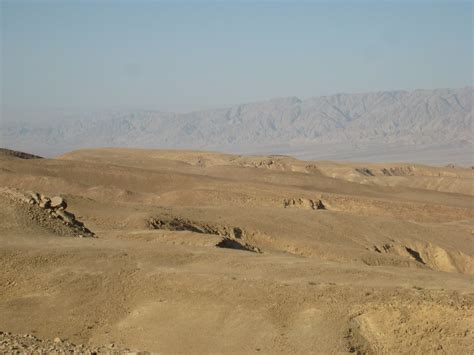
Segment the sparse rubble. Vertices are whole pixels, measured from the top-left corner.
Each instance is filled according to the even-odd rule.
[[[89,354],[87,355],[96,354],[148,354],[147,352],[138,352],[125,348],[119,348],[114,344],[110,344],[107,346],[90,346],[81,344],[77,345],[57,337],[52,340],[42,340],[31,334],[18,335],[7,332],[0,331],[0,353],[3,354]]]
[[[0,191],[1,194],[15,201],[27,206],[28,210],[27,214],[33,219],[39,221],[45,220],[41,213],[35,209],[40,209],[47,213],[50,219],[56,220],[60,222],[68,228],[72,235],[80,237],[95,237],[94,233],[85,227],[83,223],[76,219],[74,214],[66,210],[67,206],[66,200],[60,196],[55,196],[50,198],[40,193],[28,191],[24,192],[7,188],[2,188]]]
[[[379,170],[377,169],[370,169],[366,167],[355,168],[356,172],[364,176],[370,177],[379,176],[415,176],[416,168],[412,166],[394,166],[396,167],[383,168]]]
[[[319,198],[319,200],[315,200],[303,198],[300,198],[296,199],[285,199],[283,203],[285,209],[286,208],[294,208],[309,209],[318,210],[322,209],[326,209],[325,205],[323,203]]]
[[[415,167],[411,166],[402,166],[398,167],[384,168],[381,170],[383,175],[390,176],[414,176],[416,171]]]

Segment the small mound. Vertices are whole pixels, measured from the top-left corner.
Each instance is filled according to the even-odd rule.
[[[19,151],[12,150],[4,148],[0,148],[0,156],[6,156],[18,158],[23,159],[44,159],[40,156],[34,155],[32,154]]]

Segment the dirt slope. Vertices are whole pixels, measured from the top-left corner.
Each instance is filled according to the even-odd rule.
[[[23,208],[10,199],[0,198],[0,330],[18,334],[31,334],[46,341],[58,337],[67,342],[95,347],[113,343],[118,347],[167,353],[263,353],[267,354],[346,353],[474,353],[474,265],[472,169],[438,168],[400,164],[343,164],[302,161],[282,156],[250,157],[200,152],[99,149],[72,152],[56,159],[21,159],[9,157],[1,160],[0,186],[17,191],[36,191],[48,196],[61,195],[68,200],[68,209],[95,233],[98,238],[67,238],[57,230],[17,212]]]

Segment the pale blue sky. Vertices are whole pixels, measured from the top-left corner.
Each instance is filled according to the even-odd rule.
[[[211,3],[193,2],[123,1],[38,1],[2,1],[2,105],[16,107],[38,107],[111,108],[130,107],[182,111],[240,103],[282,96],[308,97],[334,93],[402,89],[472,86],[473,57],[472,52],[472,2],[423,1],[416,4],[404,1],[394,2],[262,2],[242,1]]]

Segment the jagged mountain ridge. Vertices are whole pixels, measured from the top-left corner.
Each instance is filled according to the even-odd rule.
[[[11,121],[6,117],[1,132],[3,145],[17,149],[24,149],[42,154],[57,154],[68,150],[86,147],[117,146],[159,148],[213,149],[237,152],[298,153],[298,148],[303,146],[309,157],[314,149],[317,158],[325,158],[325,152],[338,145],[347,157],[375,146],[379,155],[384,146],[435,146],[440,149],[462,148],[465,152],[471,148],[472,136],[472,100],[474,91],[472,87],[459,89],[449,89],[402,91],[389,91],[359,94],[338,94],[301,100],[295,97],[274,99],[261,102],[238,105],[227,108],[193,112],[181,114],[152,111],[139,111],[100,113],[101,119],[93,120],[94,112],[84,119],[81,112],[71,119],[65,120],[60,117],[44,122],[31,122]],[[272,147],[280,147],[276,152]]]

